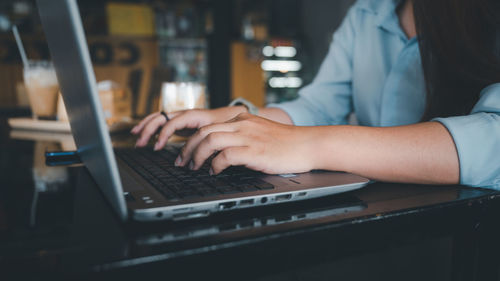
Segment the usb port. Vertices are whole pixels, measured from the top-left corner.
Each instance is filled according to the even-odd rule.
[[[239,204],[239,205],[244,207],[246,206],[250,206],[254,204],[254,199],[247,199],[245,200],[241,200]]]
[[[275,197],[275,201],[278,202],[289,200],[291,199],[292,195],[290,194],[285,194],[283,195],[279,195]]]
[[[233,208],[236,204],[236,202],[234,201],[231,201],[229,202],[220,203],[219,206],[219,210],[227,210]]]
[[[210,213],[207,211],[199,211],[201,212],[184,213],[174,214],[173,219],[174,221],[192,219],[204,217],[207,217]]]

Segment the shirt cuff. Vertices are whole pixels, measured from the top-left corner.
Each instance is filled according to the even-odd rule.
[[[467,186],[491,188],[500,190],[500,159],[498,152],[500,148],[500,116],[493,113],[480,112],[466,116],[443,118],[437,118],[432,120],[442,123],[448,129],[455,143],[458,154],[460,166],[460,183]]]

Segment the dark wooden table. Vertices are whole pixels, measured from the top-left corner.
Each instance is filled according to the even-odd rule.
[[[500,193],[496,191],[458,186],[429,186],[383,183],[372,184],[358,191],[311,201],[230,213],[190,222],[144,224],[119,222],[83,166],[50,168],[43,165],[43,152],[48,149],[71,147],[71,136],[9,130],[4,116],[0,120],[0,280],[15,280],[34,277],[39,281],[44,277],[85,280],[103,278],[193,280],[329,280],[336,278],[359,280],[423,280],[498,280],[498,221]],[[113,136],[116,145],[127,145],[128,136]]]

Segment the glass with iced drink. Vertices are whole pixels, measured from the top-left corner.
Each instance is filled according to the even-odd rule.
[[[55,120],[56,118],[59,87],[55,71],[51,62],[45,61],[29,61],[28,67],[24,67],[24,80],[34,118],[36,119]]]
[[[206,103],[205,86],[199,83],[191,82],[167,82],[162,84],[160,104],[160,111],[171,112],[188,109],[202,108],[206,108]]]

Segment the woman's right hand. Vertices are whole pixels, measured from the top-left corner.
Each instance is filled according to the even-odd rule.
[[[160,150],[165,146],[169,138],[177,131],[188,129],[197,129],[211,124],[224,122],[233,118],[239,114],[247,111],[245,107],[241,106],[235,106],[233,107],[225,107],[211,110],[203,109],[197,109],[180,111],[168,113],[169,121],[159,112],[151,114],[145,118],[131,130],[131,133],[139,136],[135,146],[142,147],[146,146],[151,139],[161,126],[162,128],[153,150]]]

